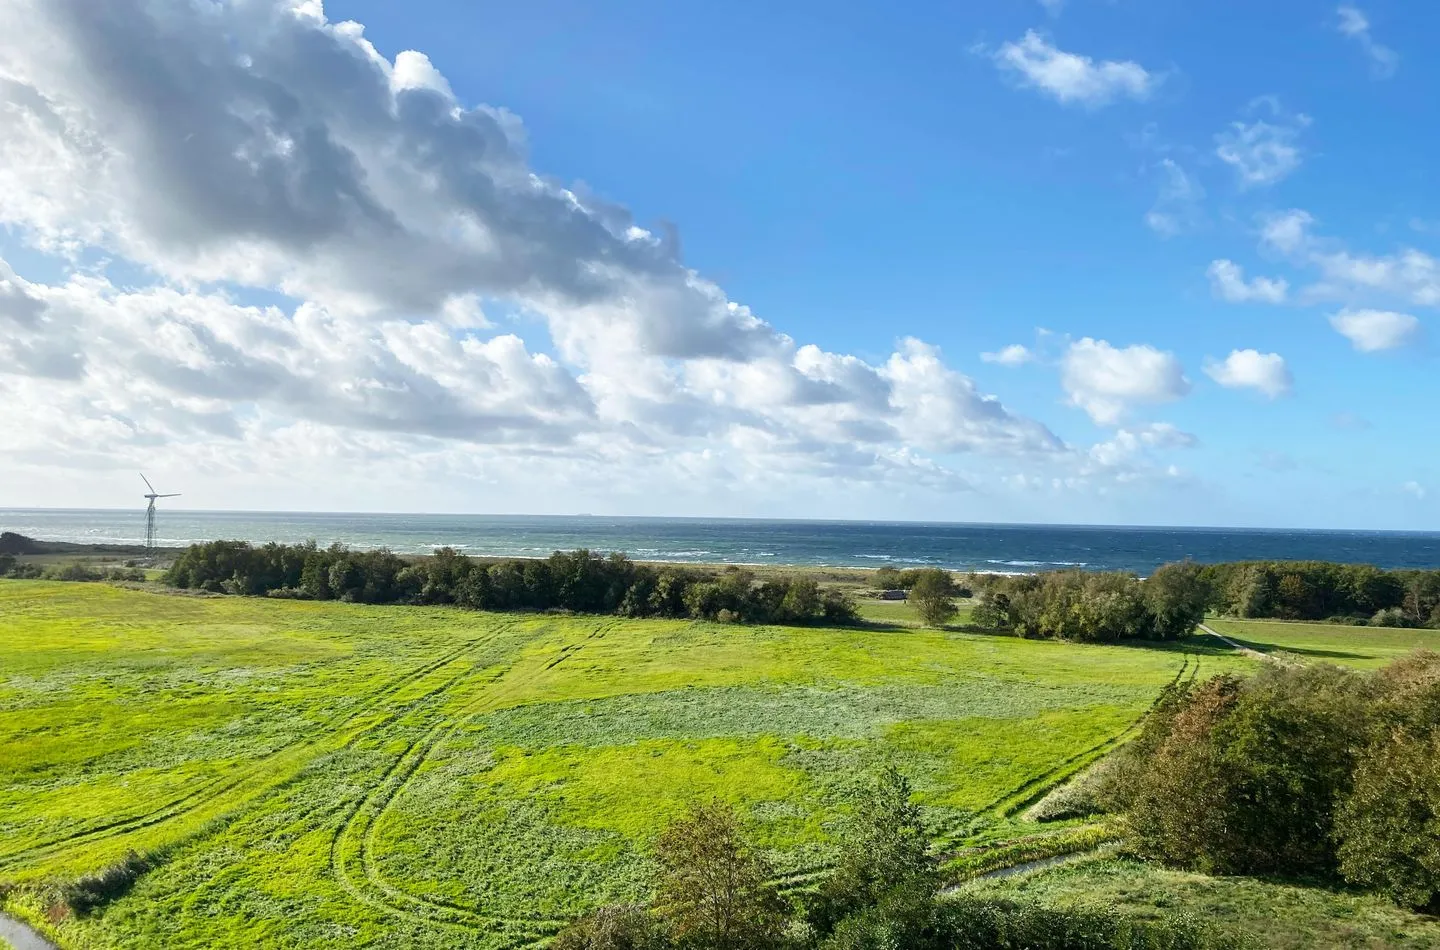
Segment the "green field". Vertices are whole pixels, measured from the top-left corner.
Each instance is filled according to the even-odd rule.
[[[1244,663],[1205,643],[1185,649],[1086,646],[894,627],[854,630],[766,627],[172,595],[98,585],[0,581],[0,881],[12,886],[6,906],[38,921],[52,904],[55,884],[113,865],[132,850],[159,858],[129,892],[91,916],[59,918],[51,928],[64,947],[388,946],[511,946],[532,942],[596,903],[641,898],[648,888],[647,846],[661,824],[697,796],[729,799],[748,818],[790,887],[802,885],[824,867],[847,787],[866,772],[892,762],[913,778],[945,847],[958,852],[1029,833],[1014,815],[1030,800],[1123,738],[1167,682]]]
[[[1378,897],[1326,887],[1242,877],[1212,877],[1157,867],[1130,860],[1101,858],[1068,864],[1007,879],[980,882],[966,886],[966,890],[984,895],[1033,900],[1052,906],[1109,907],[1150,918],[1182,910],[1229,929],[1245,931],[1275,950],[1311,950],[1315,948],[1347,948],[1351,950],[1429,950],[1440,946],[1440,919],[1407,912]]]
[[[1281,651],[1293,654],[1301,660],[1325,662],[1361,668],[1377,668],[1415,649],[1440,650],[1440,630],[1410,629],[1299,622],[1216,619],[1207,621],[1207,625],[1238,643],[1266,653]]]

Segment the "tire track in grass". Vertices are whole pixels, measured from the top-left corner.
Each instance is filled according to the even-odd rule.
[[[351,896],[364,904],[412,920],[426,921],[471,931],[478,930],[512,936],[511,946],[533,944],[547,937],[568,921],[558,918],[493,914],[435,897],[410,893],[387,882],[376,863],[376,832],[382,818],[398,800],[437,746],[450,739],[475,717],[498,707],[504,700],[526,690],[566,660],[573,658],[589,641],[604,637],[617,621],[604,622],[578,643],[566,644],[540,669],[512,675],[514,666],[491,678],[497,688],[485,690],[451,717],[435,724],[422,736],[407,745],[368,795],[361,797],[331,840],[331,872]]]
[[[78,830],[0,856],[0,868],[52,857],[94,842],[146,829],[192,813],[270,771],[282,776],[277,785],[284,781],[285,770],[276,766],[303,765],[304,753],[322,754],[327,741],[334,741],[349,726],[381,709],[385,703],[403,690],[462,658],[477,646],[497,638],[515,626],[519,621],[506,621],[433,660],[394,679],[364,701],[359,708],[340,712],[321,725],[324,735],[320,738],[299,739],[284,745],[240,770],[239,774],[218,776],[181,796],[146,812]],[[444,691],[461,677],[462,673],[433,689],[413,698],[372,725],[352,731],[335,751],[345,748],[367,733],[386,727],[432,697]]]
[[[1038,800],[1089,764],[1116,748],[1138,730],[1171,689],[1185,682],[1193,682],[1199,670],[1200,658],[1186,655],[1176,673],[1141,715],[1118,732],[1096,744],[1069,757],[1050,769],[1019,784],[979,808],[965,822],[938,829],[936,843],[953,849],[972,839],[979,830],[999,819],[1009,818]]]

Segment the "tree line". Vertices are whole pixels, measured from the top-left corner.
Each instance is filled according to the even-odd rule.
[[[652,846],[655,897],[649,903],[603,906],[572,923],[551,942],[554,950],[965,950],[1024,948],[1028,950],[1129,950],[1139,947],[1173,950],[1237,950],[1249,941],[1180,914],[1145,920],[1102,909],[1057,908],[963,895],[940,897],[941,874],[922,816],[906,778],[889,768],[852,797],[850,816],[840,831],[835,864],[817,887],[784,896],[774,885],[775,871],[749,837],[735,809],[720,801],[693,804],[688,813],[662,830]]]
[[[1335,620],[1349,623],[1440,628],[1440,570],[1383,570],[1373,566],[1311,561],[1256,561],[1206,565],[1200,573],[1209,589],[1209,605],[1218,612],[1238,617],[1298,620]]]
[[[715,571],[638,564],[619,553],[603,555],[585,549],[555,553],[544,559],[477,559],[443,547],[430,556],[406,559],[386,550],[355,551],[336,544],[322,549],[312,542],[295,545],[272,543],[256,546],[240,541],[216,541],[190,546],[175,559],[163,580],[174,587],[238,594],[379,604],[453,605],[483,610],[546,609],[637,617],[693,618],[726,622],[802,624],[816,622],[845,625],[858,619],[854,603],[840,591],[822,590],[814,579],[801,575],[775,577],[758,583],[752,572],[737,568]]]

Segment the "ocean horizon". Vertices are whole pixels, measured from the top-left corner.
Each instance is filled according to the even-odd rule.
[[[963,523],[957,522],[845,521],[640,516],[417,514],[161,510],[157,522],[157,545],[175,547],[222,538],[256,542],[342,544],[359,549],[384,548],[408,555],[448,546],[472,555],[534,557],[577,548],[622,552],[636,559],[682,563],[720,563],[850,568],[933,566],[962,571],[1027,573],[1068,567],[1148,573],[1165,562],[1188,559],[1204,563],[1243,560],[1321,560],[1372,564],[1386,568],[1440,568],[1440,532],[1371,530]],[[145,513],[139,509],[0,509],[0,528],[43,540],[96,544],[143,543]]]

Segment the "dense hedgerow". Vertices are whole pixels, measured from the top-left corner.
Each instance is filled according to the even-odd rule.
[[[1131,574],[1072,570],[1033,575],[988,578],[971,620],[986,628],[1008,630],[1022,636],[1088,641],[1113,641],[1132,638],[1168,640],[1189,636],[1204,616],[1208,591],[1197,566],[1187,562],[1163,566],[1144,581]]]
[[[1413,907],[1440,909],[1440,654],[1418,653],[1371,674],[1321,664],[1302,666],[1271,665],[1249,679],[1223,675],[1183,691],[1153,715],[1135,745],[1124,752],[1128,767],[1117,770],[1116,802],[1127,811],[1135,846],[1144,855],[1211,873],[1274,873],[1340,877]]]
[[[238,541],[217,541],[191,546],[177,558],[163,579],[172,586],[230,593],[381,604],[453,604],[472,609],[561,609],[585,613],[766,623],[852,623],[857,618],[853,602],[838,592],[821,590],[813,579],[799,575],[757,583],[752,573],[739,569],[711,572],[640,565],[619,554],[604,556],[585,550],[557,552],[546,559],[481,561],[442,547],[430,557],[408,560],[387,551],[353,551],[341,546],[267,544],[259,547]]]

